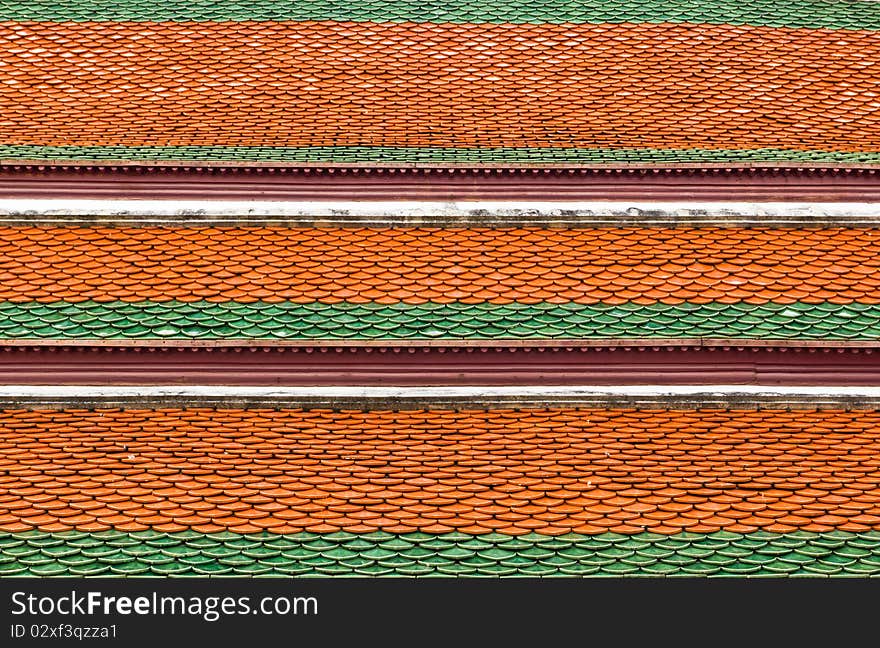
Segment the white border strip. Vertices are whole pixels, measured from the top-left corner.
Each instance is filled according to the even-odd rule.
[[[466,398],[486,398],[507,397],[532,398],[613,397],[623,396],[676,398],[700,396],[753,396],[787,398],[847,398],[856,397],[880,399],[880,387],[868,386],[776,386],[747,385],[601,386],[422,386],[412,387],[390,386],[333,386],[287,387],[204,385],[190,386],[65,386],[1,385],[0,398],[34,397],[39,398],[112,398],[197,397],[266,398],[290,399],[305,398]]]
[[[738,223],[789,224],[835,222],[880,222],[880,204],[866,203],[800,202],[594,201],[585,202],[551,201],[465,201],[443,202],[419,201],[268,201],[45,199],[0,199],[0,222],[54,223],[61,221],[131,224],[156,223],[290,222],[338,224],[439,223],[460,225],[502,222],[529,222],[577,225],[629,222],[643,225],[669,223]]]
[[[705,407],[733,408],[852,409],[880,409],[880,387],[803,387],[785,386],[770,388],[752,385],[688,386],[499,386],[493,387],[459,386],[437,387],[333,386],[309,387],[214,386],[173,387],[169,386],[24,386],[0,385],[0,409],[127,407],[131,408],[192,407],[240,407],[366,409],[387,410],[436,408],[479,409],[490,407],[513,408],[566,406],[692,408]]]

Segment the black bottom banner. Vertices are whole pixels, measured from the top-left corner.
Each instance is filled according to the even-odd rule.
[[[4,625],[0,634],[0,646],[71,644],[137,646],[212,646],[337,645],[355,642],[363,646],[477,645],[545,645],[562,641],[584,645],[612,641],[623,646],[647,640],[653,645],[707,644],[724,639],[755,645],[810,643],[826,632],[837,641],[864,637],[876,644],[876,614],[880,581],[865,579],[430,579],[216,579],[4,579],[0,580]]]

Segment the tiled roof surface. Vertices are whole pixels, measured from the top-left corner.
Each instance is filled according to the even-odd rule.
[[[880,530],[880,411],[522,409],[418,412],[242,409],[206,409],[5,411],[0,418],[0,531],[159,531],[313,533],[351,532],[508,534],[619,533],[750,533],[760,529],[775,533]]]
[[[880,157],[876,98],[880,82],[880,13],[872,1],[841,2],[649,3],[496,2],[484,5],[410,2],[296,3],[262,0],[254,3],[8,2],[0,11],[0,112],[0,156],[5,158],[72,159],[266,160],[319,162],[533,162],[816,161],[876,163]]]
[[[628,536],[618,534],[545,536],[534,534],[514,537],[498,534],[475,536],[464,534],[307,534],[217,534],[140,532],[126,533],[112,531],[95,533],[30,533],[0,534],[0,576],[273,576],[462,576],[467,577],[542,576],[880,576],[880,534],[839,532],[775,534],[766,532],[662,535],[645,533]]]
[[[0,575],[286,574],[317,575],[679,575],[880,574],[880,476],[878,455],[880,411],[679,410],[540,409],[448,411],[214,410],[204,409],[3,411],[0,422]]]
[[[512,0],[489,0],[478,4],[464,0],[447,0],[442,3],[422,2],[415,0],[354,0],[342,5],[333,0],[311,0],[307,2],[288,3],[277,0],[254,0],[244,3],[239,0],[96,0],[6,0],[0,10],[0,19],[22,21],[86,22],[97,20],[110,21],[177,22],[204,21],[328,21],[467,23],[631,23],[654,22],[764,25],[768,26],[846,29],[880,29],[880,9],[872,2],[861,0],[797,0],[783,4],[773,0],[750,0],[743,2],[732,0],[581,0],[577,3],[564,0],[547,0],[524,2]]]
[[[6,339],[411,339],[734,338],[765,339],[880,339],[880,229],[629,228],[573,229],[204,227],[171,227],[0,227],[0,338]]]
[[[211,301],[323,303],[527,303],[640,304],[721,303],[880,303],[880,229],[662,228],[543,229],[538,227],[506,228],[381,228],[179,227],[1,227],[0,237],[0,301]]]
[[[0,303],[0,340],[68,339],[73,340],[167,339],[188,340],[366,340],[389,341],[412,340],[469,340],[684,339],[872,341],[880,339],[880,306],[872,304],[721,304],[641,305],[513,304],[496,306],[491,304],[368,305],[282,304],[223,302],[51,303]]]

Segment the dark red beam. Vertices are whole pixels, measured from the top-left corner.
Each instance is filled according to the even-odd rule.
[[[752,384],[775,385],[880,385],[880,353],[870,349],[730,348],[726,349],[640,348],[597,349],[435,348],[294,348],[171,348],[159,349],[104,347],[8,347],[0,352],[0,384],[57,385],[235,384],[246,385],[453,385],[457,384],[492,385]]]
[[[708,165],[697,168],[686,166],[651,168],[640,166],[617,168],[544,167],[540,168],[470,168],[460,167],[400,168],[323,166],[219,165],[186,166],[167,164],[116,165],[68,164],[55,166],[0,163],[0,198],[104,198],[264,200],[442,200],[467,199],[570,200],[653,200],[852,201],[863,202],[880,201],[880,173],[874,168],[803,168],[787,166],[732,168]]]

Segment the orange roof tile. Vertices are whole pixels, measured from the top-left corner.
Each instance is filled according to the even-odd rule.
[[[381,21],[351,21],[341,20],[262,21],[62,22],[15,20],[0,22],[0,153],[2,157],[114,159],[192,159],[410,162],[439,161],[577,162],[709,160],[848,160],[877,162],[880,140],[875,101],[880,82],[874,71],[880,63],[880,35],[874,30],[673,22],[560,24]]]
[[[526,303],[697,303],[880,303],[880,240],[871,229],[677,228],[542,229],[533,227],[496,229],[416,228],[149,227],[4,227],[0,229],[0,301],[25,302],[89,301],[167,301],[337,303]]]
[[[733,527],[819,530],[847,525],[863,530],[880,529],[880,475],[875,457],[880,451],[880,411],[664,410],[539,409],[472,411],[335,412],[324,410],[170,410],[4,411],[0,424],[0,530],[13,533],[22,528],[91,530],[139,525],[165,530],[190,528],[207,533],[219,527],[241,533],[295,529],[323,533],[349,528],[437,533],[466,528],[472,533],[501,529],[507,534],[591,529],[632,533],[647,529],[667,533],[688,529],[708,533]]]

